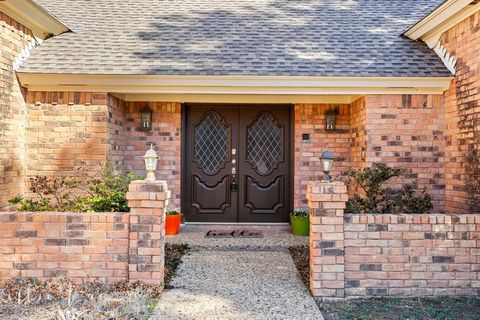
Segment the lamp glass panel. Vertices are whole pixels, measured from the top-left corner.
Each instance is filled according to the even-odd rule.
[[[330,171],[332,167],[333,161],[333,159],[324,159],[326,158],[322,159],[323,171]]]
[[[334,113],[328,113],[326,116],[326,130],[335,130],[335,122],[336,118]]]

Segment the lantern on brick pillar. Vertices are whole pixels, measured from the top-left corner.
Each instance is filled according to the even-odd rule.
[[[322,164],[322,168],[324,175],[322,181],[323,182],[331,182],[331,177],[329,174],[331,170],[335,159],[330,151],[325,151],[321,154],[323,155],[320,158]]]
[[[148,181],[154,181],[156,180],[155,173],[156,167],[157,169],[158,156],[153,148],[153,144],[151,144],[150,148],[143,157],[145,163],[147,175],[145,180]]]

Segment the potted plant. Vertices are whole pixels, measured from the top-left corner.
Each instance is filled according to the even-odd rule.
[[[310,227],[309,215],[308,211],[304,210],[294,210],[290,215],[290,220],[292,231],[293,234],[299,236],[308,236]]]
[[[180,228],[181,218],[181,213],[176,209],[172,209],[174,210],[170,210],[166,211],[165,228],[166,235],[174,235],[178,233]]]

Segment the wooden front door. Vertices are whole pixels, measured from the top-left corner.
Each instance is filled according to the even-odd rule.
[[[186,115],[185,176],[185,192],[184,209],[187,222],[287,222],[290,204],[290,109],[286,106],[187,106]]]

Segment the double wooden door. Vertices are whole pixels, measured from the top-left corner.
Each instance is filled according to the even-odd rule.
[[[290,204],[290,108],[286,106],[203,106],[186,106],[186,122],[184,188],[185,188],[184,209],[187,222],[251,222],[255,223],[276,222],[287,222]]]

